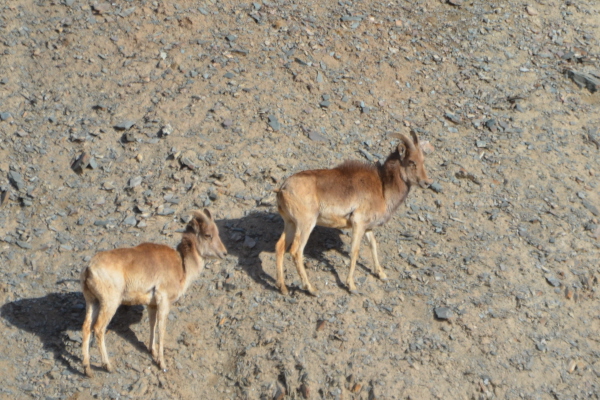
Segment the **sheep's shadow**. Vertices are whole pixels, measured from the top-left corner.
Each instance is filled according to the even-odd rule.
[[[85,314],[85,300],[81,292],[69,292],[65,293],[52,293],[40,298],[26,298],[4,304],[0,309],[0,315],[9,323],[17,328],[37,335],[42,343],[44,350],[53,353],[55,360],[61,363],[73,373],[83,375],[78,368],[81,362],[81,358],[70,351],[73,347],[81,349],[81,335],[73,335],[72,331],[80,331]],[[135,346],[138,350],[147,352],[147,348],[142,342],[138,340],[136,334],[131,330],[130,326],[141,321],[143,313],[143,306],[121,306],[109,324],[108,329],[113,331]]]
[[[282,218],[277,214],[266,212],[252,212],[240,219],[226,219],[217,221],[223,243],[227,246],[228,253],[238,257],[238,266],[242,269],[255,281],[267,289],[276,291],[275,281],[276,273],[274,256],[266,269],[259,255],[263,253],[275,254],[275,246],[281,235],[284,225]],[[344,244],[341,238],[342,232],[338,229],[316,226],[310,236],[305,249],[305,263],[315,260],[333,273],[338,286],[345,287],[340,277],[339,265],[335,265],[324,254],[327,250],[334,249],[343,257],[348,258],[349,254],[344,250]],[[299,282],[295,266],[287,252],[283,263],[285,271],[293,270],[296,276],[292,282]],[[293,291],[299,290],[298,285],[292,285],[287,279],[288,288]],[[306,266],[309,274],[310,274],[310,267]]]

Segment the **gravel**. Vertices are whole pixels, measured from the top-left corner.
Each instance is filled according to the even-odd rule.
[[[86,2],[67,0],[3,7],[0,78],[0,363],[3,367],[0,398],[205,398],[209,399],[376,398],[546,398],[569,399],[598,397],[598,295],[600,236],[598,81],[600,45],[594,22],[600,12],[599,2],[518,2],[410,1],[393,5],[377,1],[295,2]],[[321,293],[317,298],[303,292],[291,255],[283,262],[291,294],[282,297],[275,287],[275,247],[283,228],[274,193],[287,176],[302,170],[328,168],[350,159],[376,164],[397,147],[396,133],[408,134],[412,128],[419,134],[432,184],[428,191],[415,186],[385,225],[374,229],[387,282],[375,277],[367,243],[362,242],[355,274],[359,294],[350,295],[345,289],[351,240],[347,230],[315,228],[304,251],[307,274]],[[224,260],[209,260],[199,279],[171,309],[166,345],[168,371],[159,371],[148,352],[148,313],[139,307],[120,307],[106,340],[117,370],[113,375],[98,369],[94,380],[81,376],[81,328],[85,304],[79,284],[79,272],[97,251],[152,242],[175,247],[191,210],[209,207],[229,252]],[[92,346],[92,365],[100,367],[98,347]]]

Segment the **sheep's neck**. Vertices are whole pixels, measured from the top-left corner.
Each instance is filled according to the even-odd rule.
[[[406,174],[404,168],[398,159],[392,159],[391,155],[380,168],[380,174],[382,182],[383,190],[388,216],[394,213],[399,206],[406,199],[411,187],[410,183],[406,177]]]
[[[181,243],[178,245],[177,249],[182,259],[183,265],[184,276],[182,284],[182,290],[181,294],[184,294],[189,286],[200,274],[204,267],[204,262],[197,249],[193,238],[188,236],[192,235],[188,233],[183,235]]]

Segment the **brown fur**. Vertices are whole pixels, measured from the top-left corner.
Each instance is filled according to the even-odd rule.
[[[383,164],[368,164],[350,160],[332,169],[311,170],[300,172],[288,178],[277,193],[278,209],[284,221],[284,230],[276,246],[277,286],[284,295],[288,292],[284,282],[283,265],[284,253],[289,250],[294,260],[305,290],[314,295],[317,291],[308,280],[303,261],[303,251],[309,236],[316,225],[337,228],[353,228],[350,271],[346,283],[350,291],[356,291],[353,276],[360,242],[365,234],[369,243],[378,276],[382,279],[387,279],[377,259],[377,246],[372,229],[387,222],[398,207],[405,199],[413,185],[418,184],[424,188],[430,184],[424,165],[424,158],[415,133],[411,132],[412,140],[403,135],[398,135],[402,142],[395,151],[391,153]]]
[[[163,349],[166,319],[171,305],[184,294],[191,282],[198,277],[204,266],[204,258],[215,257],[223,258],[227,252],[220,239],[218,229],[207,209],[203,212],[195,211],[176,250],[164,245],[149,243],[144,243],[132,248],[123,248],[97,253],[81,274],[82,291],[86,301],[86,314],[82,329],[83,339],[82,343],[84,372],[91,378],[92,374],[89,352],[92,325],[100,347],[103,366],[109,371],[113,370],[105,347],[105,334],[107,326],[120,305],[147,305],[150,323],[150,351],[162,370],[166,368]],[[154,338],[158,329],[158,341]]]

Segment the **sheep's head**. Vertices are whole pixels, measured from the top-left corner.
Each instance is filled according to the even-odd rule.
[[[192,220],[188,223],[186,231],[195,234],[196,244],[198,252],[202,257],[211,258],[219,258],[223,259],[227,254],[227,250],[222,242],[220,238],[218,229],[208,209],[204,209],[203,211],[192,211]]]
[[[424,162],[424,156],[417,136],[415,132],[411,131],[412,140],[400,133],[397,137],[402,141],[398,146],[399,155],[401,155],[402,175],[403,180],[412,185],[417,184],[423,188],[427,188],[432,182],[432,180],[428,178]]]

